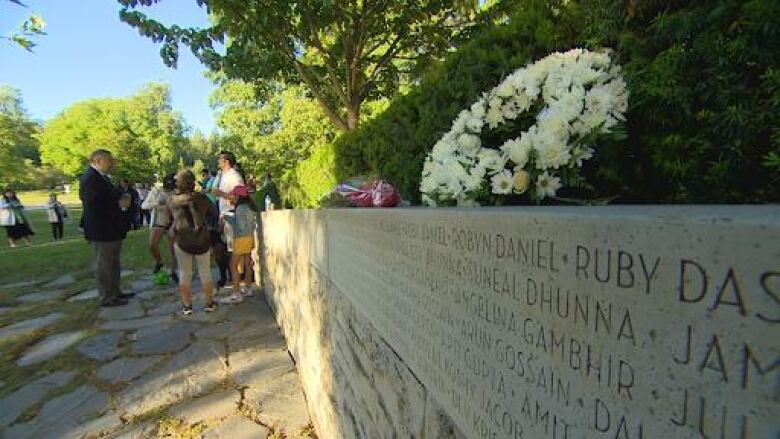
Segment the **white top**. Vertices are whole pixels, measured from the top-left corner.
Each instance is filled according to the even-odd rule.
[[[166,227],[170,225],[170,216],[166,205],[170,194],[161,188],[153,187],[141,205],[142,209],[150,210],[152,213],[152,220],[150,223],[151,227],[157,226]]]
[[[217,188],[221,191],[228,194],[237,186],[244,184],[244,180],[235,168],[230,168],[229,170],[221,172],[221,175],[217,177],[219,179]],[[221,217],[224,213],[233,209],[226,198],[220,197],[219,200],[219,211]]]

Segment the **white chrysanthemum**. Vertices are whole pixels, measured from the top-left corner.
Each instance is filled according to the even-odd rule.
[[[612,107],[612,97],[608,88],[602,85],[598,85],[591,88],[587,93],[585,97],[585,108],[590,112],[600,114],[607,114],[608,109]]]
[[[501,149],[504,153],[516,166],[523,167],[527,164],[530,157],[531,150],[533,149],[533,133],[525,132],[517,139],[510,139],[501,146]]]
[[[536,145],[536,168],[540,170],[557,169],[568,164],[571,157],[570,151],[567,145],[559,141],[541,139]]]
[[[443,162],[444,160],[453,156],[455,149],[455,145],[447,141],[441,140],[435,144],[432,150],[430,155],[432,159],[439,162]]]
[[[485,101],[483,100],[479,100],[471,106],[470,110],[471,114],[474,118],[482,119],[485,115]]]
[[[510,170],[505,170],[499,173],[498,173],[491,178],[491,190],[493,194],[508,194],[512,192],[513,186],[512,174]]]
[[[437,203],[434,200],[434,199],[429,196],[425,194],[423,194],[421,198],[423,204],[428,206],[431,207],[437,207]]]
[[[515,88],[512,83],[512,82],[508,80],[504,80],[495,90],[495,94],[500,97],[505,99],[510,97],[515,94]]]
[[[549,197],[554,197],[562,185],[559,177],[550,175],[549,173],[545,171],[537,177],[536,186],[536,195],[540,200]]]
[[[517,109],[513,102],[508,102],[502,106],[502,115],[504,119],[509,120],[513,120],[517,117],[518,113]]]
[[[480,133],[484,124],[484,119],[472,116],[466,120],[466,127],[470,133]]]
[[[486,169],[491,175],[504,169],[507,159],[495,149],[489,148],[483,148],[477,154],[478,166]]]
[[[519,113],[527,111],[530,107],[532,103],[531,99],[528,95],[524,93],[519,93],[510,100],[510,101],[516,108]]]
[[[592,148],[580,146],[577,146],[571,150],[571,160],[570,164],[580,167],[582,166],[582,162],[591,158],[592,158],[594,150]]]
[[[458,116],[453,123],[450,133],[458,135],[464,132],[466,128],[467,124],[467,120],[469,119],[470,115],[469,111],[463,110]]]
[[[569,137],[570,127],[564,116],[562,115],[555,109],[548,108],[541,113],[539,117],[538,129],[537,133],[539,137],[553,141],[564,141]]]
[[[500,107],[490,107],[487,113],[485,120],[488,125],[491,129],[496,127],[502,123],[503,123],[504,119],[502,111]]]
[[[457,141],[459,145],[463,148],[464,152],[475,152],[481,145],[481,139],[477,136],[472,134],[464,133],[459,136]]]

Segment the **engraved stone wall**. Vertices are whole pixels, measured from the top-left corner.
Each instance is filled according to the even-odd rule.
[[[412,437],[463,436],[477,438],[776,438],[780,431],[780,211],[777,207],[660,207],[335,210],[264,214],[265,258],[270,298],[300,368],[313,418],[322,437]]]

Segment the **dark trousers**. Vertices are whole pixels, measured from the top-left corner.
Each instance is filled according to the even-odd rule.
[[[120,264],[120,257],[122,245],[122,240],[105,242],[91,241],[95,255],[95,276],[97,283],[99,295],[103,301],[108,301],[117,297],[121,294],[120,273],[121,269]]]
[[[54,222],[56,223],[51,223],[52,229],[53,237],[56,241],[63,238],[63,222]]]
[[[141,209],[140,213],[141,215],[141,225],[143,226],[144,224],[149,225],[151,224],[151,210]]]

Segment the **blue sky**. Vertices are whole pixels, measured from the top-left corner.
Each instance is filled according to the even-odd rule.
[[[208,96],[214,87],[203,75],[204,68],[185,47],[181,49],[178,70],[165,67],[158,53],[160,47],[118,19],[119,4],[114,0],[24,0],[28,8],[19,7],[5,0],[0,0],[0,35],[11,34],[31,11],[40,14],[47,25],[47,34],[36,38],[37,46],[34,53],[30,53],[4,40],[0,40],[0,83],[20,89],[25,105],[33,118],[45,120],[51,118],[75,102],[96,97],[118,97],[132,94],[145,83],[152,81],[162,81],[170,84],[174,109],[181,112],[189,125],[209,134],[214,128],[213,113],[208,104]],[[198,8],[195,0],[164,0],[160,4],[144,10],[150,15],[166,24],[194,25],[201,26],[207,23],[206,10]]]

